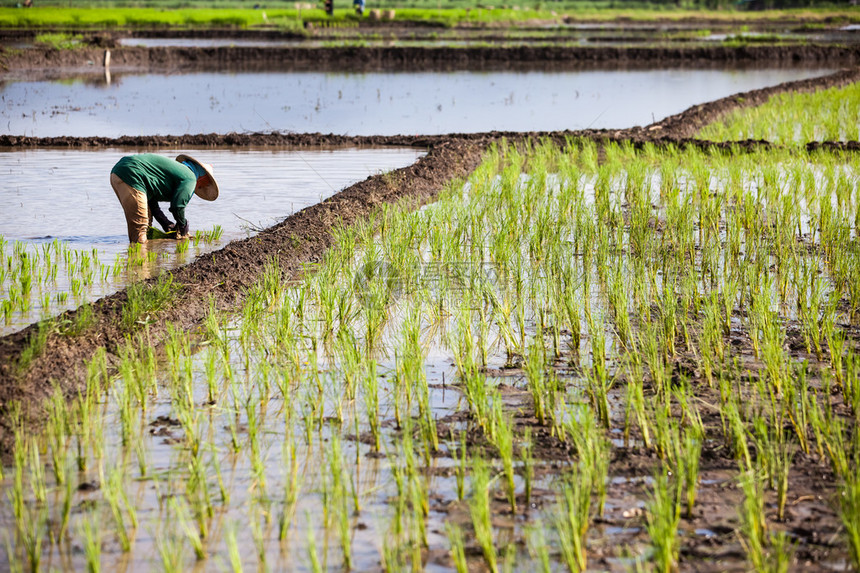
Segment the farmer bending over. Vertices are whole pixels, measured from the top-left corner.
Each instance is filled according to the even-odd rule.
[[[198,161],[187,155],[181,154],[176,157],[175,161],[163,156],[154,154],[140,154],[124,157],[113,167],[110,177],[111,184],[123,208],[127,222],[129,240],[133,243],[146,243],[147,231],[154,217],[166,232],[177,231],[177,238],[188,236],[188,222],[185,216],[185,209],[193,193],[205,200],[214,201],[220,193],[212,172],[212,166]],[[165,216],[158,205],[159,201],[170,202],[169,210],[177,220],[174,224]]]

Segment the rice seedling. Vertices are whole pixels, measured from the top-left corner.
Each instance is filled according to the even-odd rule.
[[[684,470],[681,474],[683,477],[685,488],[686,514],[687,518],[692,518],[695,504],[699,477],[699,465],[702,446],[702,442],[704,434],[689,430],[684,432],[681,457],[684,461],[680,464]]]
[[[597,494],[597,514],[603,516],[607,492],[606,487],[611,445],[598,426],[592,408],[582,407],[579,411],[573,410],[567,413],[568,422],[565,429],[565,434],[571,437],[579,459],[578,469],[588,484],[590,497],[592,491]]]
[[[524,481],[524,494],[526,507],[530,505],[533,486],[535,470],[534,451],[534,446],[532,438],[532,434],[530,428],[524,429],[523,441],[520,446],[522,472],[522,476]]]
[[[28,344],[20,354],[17,361],[16,371],[21,374],[29,368],[33,360],[43,352],[47,344],[48,337],[54,329],[53,321],[49,320],[39,323],[31,333],[28,339]]]
[[[768,541],[767,534],[768,529],[765,515],[764,496],[761,478],[752,470],[748,470],[740,475],[741,485],[745,495],[744,502],[740,511],[742,536],[741,540],[747,553],[748,558],[756,571],[763,571],[767,564],[766,546]]]
[[[640,364],[636,363],[635,366],[631,366],[630,374],[627,385],[627,410],[625,414],[625,426],[624,430],[625,442],[629,442],[630,434],[630,424],[631,410],[636,420],[643,444],[649,450],[652,446],[650,423],[647,413],[647,402],[644,395],[643,378],[642,370]]]
[[[166,522],[167,527],[159,528],[155,535],[155,542],[161,567],[166,572],[177,572],[183,570],[183,538],[178,536],[174,529],[174,523]],[[171,510],[170,505],[168,502],[168,510]]]
[[[307,542],[307,554],[311,571],[315,573],[321,573],[322,568],[317,551],[316,544],[316,538],[312,520],[308,519]]]
[[[179,290],[178,286],[173,284],[173,276],[169,273],[162,273],[154,284],[148,285],[141,283],[134,283],[127,288],[127,299],[122,312],[122,326],[129,331],[140,325],[146,324],[151,318],[150,316],[164,308]]]
[[[550,573],[552,570],[551,559],[547,542],[545,536],[543,524],[538,520],[534,525],[527,527],[526,532],[526,538],[530,555],[536,560],[540,568],[541,573]]]
[[[281,504],[281,509],[278,518],[278,540],[284,542],[287,538],[290,527],[293,521],[302,485],[298,474],[299,464],[295,449],[289,440],[284,440],[284,447],[285,451],[282,457],[285,464],[289,463],[287,470],[284,488],[284,495]]]
[[[465,544],[462,529],[454,523],[446,522],[445,529],[450,545],[450,550],[452,558],[454,562],[457,573],[467,573],[469,569],[465,554]]]
[[[856,84],[841,88],[833,88],[812,93],[791,93],[776,95],[763,105],[733,112],[719,122],[708,126],[699,133],[700,137],[722,141],[746,139],[766,139],[774,143],[786,145],[804,143],[815,140],[824,141],[836,141],[855,138],[857,131],[856,111],[860,97]]]
[[[115,526],[121,550],[127,552],[131,551],[134,532],[138,525],[135,509],[130,503],[126,493],[124,479],[124,468],[118,467],[111,469],[106,479],[102,479],[103,493],[113,516]]]
[[[466,443],[466,432],[461,432],[460,437],[460,441],[455,458],[458,460],[458,464],[455,470],[456,488],[458,500],[462,501],[465,496],[465,484],[467,472],[467,467],[468,451]]]
[[[516,514],[517,510],[516,499],[516,488],[514,466],[514,444],[513,421],[502,412],[501,402],[496,401],[493,410],[494,422],[495,430],[493,434],[494,442],[502,461],[508,500],[512,513]]]
[[[234,573],[240,573],[243,571],[241,555],[236,535],[236,524],[234,523],[225,528],[225,542],[227,546],[228,556],[231,569]]]
[[[554,396],[556,389],[546,374],[546,358],[543,346],[536,341],[529,347],[524,366],[526,376],[534,405],[535,415],[540,424],[545,425],[551,421],[555,399]]]
[[[582,571],[586,569],[587,563],[586,538],[590,523],[591,493],[591,476],[587,473],[588,469],[584,471],[582,464],[564,481],[559,498],[557,514],[555,518],[555,524],[564,561],[570,571]]]
[[[790,570],[794,555],[795,546],[793,540],[786,532],[781,531],[770,535],[771,550],[769,553],[769,562],[767,565],[767,571],[777,573],[785,573]]]
[[[670,483],[669,479],[664,471],[659,471],[654,478],[654,487],[652,495],[647,505],[646,522],[646,527],[654,549],[654,556],[655,568],[659,571],[669,573],[677,567],[680,544],[678,537],[678,529],[681,513],[681,501],[677,495],[678,489]]]
[[[492,514],[490,505],[489,492],[491,484],[490,470],[485,461],[480,458],[473,458],[472,465],[471,494],[469,500],[469,508],[476,539],[482,550],[485,562],[490,571],[494,573],[498,572],[498,560],[491,520]]]
[[[192,524],[191,518],[188,514],[188,509],[184,502],[177,501],[177,498],[171,498],[168,502],[168,508],[177,521],[185,535],[185,537],[190,543],[194,551],[197,560],[206,560],[207,554],[203,538],[200,531]],[[167,558],[172,565],[179,565],[178,560],[174,557]],[[170,551],[170,548],[165,548],[165,551]],[[165,559],[164,552],[161,559]],[[166,569],[168,563],[164,563]]]
[[[329,459],[329,469],[328,476],[331,480],[328,490],[333,499],[334,507],[334,516],[342,551],[344,568],[348,570],[352,568],[351,534],[350,518],[351,512],[348,506],[349,499],[346,486],[344,473],[341,447],[339,439],[334,434],[331,440],[331,447],[328,453]]]
[[[83,542],[83,547],[86,563],[88,573],[97,573],[101,571],[102,535],[98,517],[88,513],[80,523],[80,536]]]
[[[609,378],[606,362],[606,348],[605,336],[602,326],[589,318],[589,329],[592,345],[592,367],[589,372],[588,379],[589,396],[598,418],[603,427],[608,429],[610,425],[610,411],[608,396],[612,383]]]
[[[379,414],[379,404],[378,381],[376,370],[376,363],[371,360],[365,366],[361,381],[363,386],[365,405],[371,432],[373,437],[373,446],[375,451],[379,451],[381,443],[381,424]]]

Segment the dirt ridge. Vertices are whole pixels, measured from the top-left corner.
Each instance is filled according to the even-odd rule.
[[[194,47],[121,47],[111,49],[111,70],[205,71],[209,70],[292,71],[438,71],[512,69],[651,69],[671,67],[722,68],[734,65],[749,67],[812,66],[848,66],[860,63],[860,46],[842,46],[798,44],[767,46],[642,47],[518,46],[417,47],[411,46],[258,47],[232,46],[202,48]],[[0,52],[0,70],[56,70],[64,68],[98,68],[103,64],[104,48],[88,48],[65,50],[38,47],[21,50]]]

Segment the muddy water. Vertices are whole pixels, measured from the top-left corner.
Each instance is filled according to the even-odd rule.
[[[221,192],[219,200],[209,203],[193,197],[186,211],[191,230],[211,230],[217,225],[224,231],[219,241],[192,243],[186,253],[176,253],[177,243],[173,241],[153,241],[146,249],[158,254],[156,260],[128,274],[111,275],[107,281],[99,281],[90,288],[83,300],[90,300],[113,292],[131,281],[189,262],[202,253],[219,248],[231,240],[246,237],[369,176],[412,164],[423,152],[415,149],[347,149],[320,151],[271,150],[206,150],[186,152],[214,165]],[[116,161],[131,150],[112,149],[95,151],[47,150],[0,152],[0,234],[9,242],[22,241],[34,248],[57,239],[73,250],[90,252],[95,249],[102,264],[111,265],[117,258],[124,259],[128,250],[127,228],[122,210],[109,184],[109,173]],[[17,313],[9,325],[0,323],[0,335],[16,330],[39,318],[44,309],[37,304],[30,313]],[[44,287],[52,296],[70,288],[61,278],[57,283]],[[48,313],[53,314],[81,303],[70,297],[66,304],[53,304]],[[8,284],[0,284],[0,298],[8,295]],[[177,151],[159,152],[174,157]]]
[[[9,81],[0,86],[0,128],[9,134],[33,136],[105,136],[274,131],[317,132],[353,135],[434,134],[462,132],[554,130],[592,128],[618,128],[646,125],[697,104],[740,92],[825,74],[828,70],[676,70],[614,71],[403,73],[197,73],[170,75],[114,73],[111,77],[96,74],[54,81]]]

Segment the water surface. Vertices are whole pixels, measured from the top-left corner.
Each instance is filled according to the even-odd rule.
[[[769,70],[671,70],[634,71],[326,73],[307,72],[150,74],[115,74],[109,78],[96,75],[53,81],[10,81],[0,86],[0,124],[8,134],[34,136],[93,136],[154,135],[268,131],[316,132],[352,135],[433,134],[462,132],[554,130],[593,128],[621,128],[648,124],[698,104],[740,92],[825,74],[828,70],[775,69]]]

